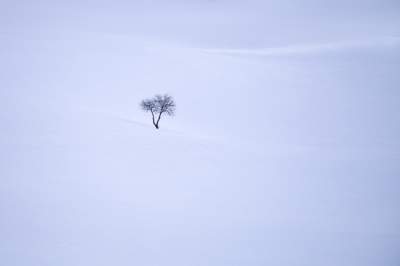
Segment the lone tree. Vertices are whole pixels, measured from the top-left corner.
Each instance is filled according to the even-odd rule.
[[[152,116],[152,122],[156,129],[159,129],[159,122],[163,114],[165,113],[166,115],[173,116],[175,112],[175,108],[176,106],[174,101],[172,97],[166,94],[164,95],[156,95],[151,99],[147,99],[143,100],[140,104],[141,108],[146,112],[151,112]]]

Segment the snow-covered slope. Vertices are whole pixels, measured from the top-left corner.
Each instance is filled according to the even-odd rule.
[[[180,5],[175,4],[163,12],[164,5],[137,4],[136,16],[128,20],[131,4],[108,5],[43,3],[38,6],[8,4],[8,21],[3,15],[0,51],[0,146],[0,265],[59,265],[63,266],[104,265],[216,265],[349,265],[398,265],[400,244],[399,179],[400,144],[399,41],[390,27],[385,27],[384,36],[364,37],[361,25],[354,39],[327,40],[317,27],[312,30],[318,33],[310,43],[308,33],[292,35],[290,26],[283,29],[284,38],[271,40],[248,33],[243,29],[255,22],[239,13],[260,15],[260,9],[241,6],[237,1],[231,6],[224,1]],[[152,127],[149,115],[139,109],[139,100],[164,91],[173,95],[177,103],[177,117],[162,119],[160,131]],[[229,33],[229,20],[215,29],[221,36],[211,34],[208,19],[217,22],[220,15],[243,27],[238,29],[238,37]],[[165,18],[142,27],[127,27],[127,22],[149,21],[140,12],[151,17],[161,14]],[[188,29],[178,25],[183,20],[200,33],[190,35]],[[337,26],[331,33],[352,33],[347,29]],[[381,25],[392,25],[389,14],[387,22],[374,18]],[[330,18],[318,20],[327,28]],[[263,21],[255,30],[262,36]],[[19,21],[9,13],[26,19]],[[275,10],[287,10],[285,4]],[[194,17],[189,16],[184,12],[194,12]],[[77,20],[67,20],[68,14]]]

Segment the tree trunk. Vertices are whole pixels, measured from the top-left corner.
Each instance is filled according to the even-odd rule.
[[[158,117],[156,124],[155,122],[155,126],[158,130],[159,128],[159,122],[161,118],[162,112],[161,112]]]
[[[151,111],[152,116],[152,120],[153,124],[157,130],[158,128],[159,130],[158,121],[159,123],[159,118],[156,124],[155,119],[153,111]]]

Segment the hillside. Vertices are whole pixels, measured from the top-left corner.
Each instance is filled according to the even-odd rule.
[[[134,17],[129,20],[128,4],[89,6],[44,3],[35,8],[26,3],[24,10],[10,4],[8,10],[26,21],[9,18],[2,28],[0,50],[0,146],[0,265],[58,265],[62,266],[111,265],[173,266],[188,265],[287,265],[396,266],[400,259],[398,252],[400,246],[398,196],[400,165],[399,65],[399,40],[390,27],[383,27],[387,32],[369,37],[351,36],[352,32],[340,27],[332,29],[336,39],[327,41],[318,27],[312,29],[316,37],[311,40],[307,33],[296,37],[289,27],[283,29],[281,39],[258,39],[244,29],[249,21],[239,15],[240,3],[227,8],[225,1],[218,1],[214,11],[200,3],[164,10],[142,4]],[[160,130],[153,129],[149,115],[140,110],[138,102],[157,93],[171,93],[177,102],[176,117],[161,119]],[[223,22],[214,30],[222,36],[210,34],[211,22],[216,22],[225,9],[235,25],[241,25],[236,34],[230,34]],[[165,25],[160,21],[130,28],[127,23],[151,21],[139,12],[165,15]],[[245,7],[242,13],[260,15],[256,10]],[[324,27],[328,27],[327,18],[318,18]],[[262,22],[255,30],[262,37]],[[194,27],[196,34],[191,35],[186,27]],[[193,17],[181,15],[193,9]],[[207,18],[212,21],[202,24],[197,21]],[[182,21],[188,21],[185,27],[176,26]],[[55,8],[55,13],[46,13],[47,8]]]

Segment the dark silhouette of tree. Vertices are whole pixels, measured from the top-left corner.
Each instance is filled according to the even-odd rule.
[[[143,100],[140,104],[141,108],[146,112],[150,112],[152,116],[152,122],[156,129],[159,129],[159,123],[162,116],[165,112],[166,115],[173,116],[175,112],[175,108],[176,106],[174,101],[172,97],[166,94],[164,95],[156,95],[152,98]]]

